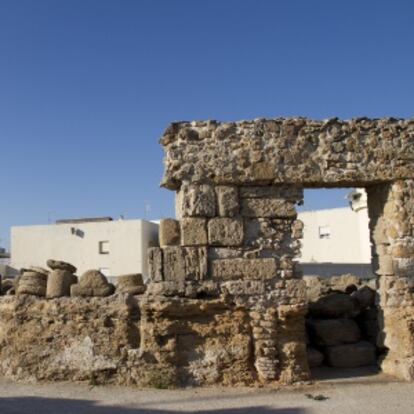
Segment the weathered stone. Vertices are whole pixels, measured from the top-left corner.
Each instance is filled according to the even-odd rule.
[[[159,282],[163,281],[163,260],[162,249],[157,247],[147,248],[148,262],[148,267],[149,277],[151,281],[155,282]]]
[[[203,280],[207,278],[207,248],[187,247],[165,247],[163,250],[163,272],[165,281]]]
[[[180,225],[178,221],[174,219],[168,218],[166,219],[161,219],[159,226],[159,242],[161,247],[168,246],[174,246],[180,244]]]
[[[184,218],[180,221],[181,227],[181,246],[193,246],[208,245],[207,229],[206,219],[200,218]]]
[[[311,340],[311,342],[319,346],[326,346],[339,345],[345,343],[351,343],[358,342],[361,338],[361,332],[356,322],[351,319],[310,319],[307,323],[308,330]]]
[[[314,348],[309,347],[308,349],[307,347],[307,354],[309,367],[312,368],[318,367],[322,364],[324,359],[324,355],[319,351]]]
[[[77,283],[77,278],[71,273],[65,270],[53,270],[49,275],[47,281],[46,298],[55,298],[65,296],[70,296],[70,287],[72,284]]]
[[[239,205],[238,190],[236,187],[226,186],[218,186],[215,187],[217,199],[218,207],[218,212],[219,216],[224,217],[232,217],[236,216],[239,212]]]
[[[341,368],[354,368],[362,366],[375,365],[376,363],[376,356],[375,347],[370,343],[366,341],[361,341],[356,343],[327,347],[325,350],[326,360],[330,366]]]
[[[241,215],[245,217],[260,218],[296,218],[296,213],[295,204],[291,202],[287,201],[283,199],[243,199],[241,202]]]
[[[50,260],[47,261],[47,266],[53,270],[64,270],[74,274],[75,272],[76,274],[77,269],[76,267],[69,263],[62,261],[50,259]]]
[[[372,307],[376,304],[375,303],[376,292],[372,289],[367,286],[363,286],[363,287],[356,291],[351,294],[351,296],[357,300],[362,308],[367,308]]]
[[[127,293],[133,295],[141,294],[145,292],[146,288],[143,281],[142,274],[130,274],[119,276],[117,278],[116,293]]]
[[[86,297],[93,296],[102,297],[112,295],[115,291],[115,286],[109,283],[107,279],[100,271],[96,270],[89,270],[84,273],[80,278],[78,283],[71,285],[70,290],[71,296],[82,296]]]
[[[5,279],[1,281],[1,294],[3,295],[7,294],[7,293],[9,290],[14,289],[14,281],[11,279]]]
[[[309,310],[311,315],[317,318],[341,318],[354,317],[358,315],[361,310],[360,306],[357,300],[349,295],[342,293],[332,293],[320,298],[317,302],[310,304]]]
[[[210,245],[215,246],[238,246],[242,245],[244,236],[243,227],[243,222],[241,219],[229,218],[213,218],[208,221],[208,240]]]
[[[221,290],[226,293],[232,295],[263,295],[266,291],[266,287],[264,281],[252,280],[236,280],[234,281],[226,281],[221,284]]]
[[[203,184],[191,185],[183,184],[176,199],[176,214],[178,218],[191,217],[214,217],[216,214],[216,198],[214,189],[212,186]]]
[[[20,295],[21,294],[26,294],[38,296],[45,296],[46,293],[47,275],[42,273],[30,272],[26,272],[20,277],[16,291],[16,294]]]
[[[273,278],[277,276],[277,268],[275,259],[268,258],[266,259],[241,259],[238,258],[234,259],[230,259],[216,260],[212,262],[212,274],[213,278],[228,279],[244,278],[251,279],[260,279],[264,280]]]

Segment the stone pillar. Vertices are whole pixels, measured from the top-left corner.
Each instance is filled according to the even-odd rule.
[[[180,240],[180,244],[151,249],[149,264],[151,279],[147,294],[203,299],[221,298],[236,308],[246,309],[249,314],[254,352],[253,365],[260,381],[282,380],[288,382],[306,378],[309,374],[306,358],[304,335],[305,299],[304,285],[300,274],[296,273],[294,258],[299,255],[302,232],[302,223],[296,219],[296,204],[303,200],[303,189],[292,186],[227,186],[223,185],[183,183],[176,196],[176,215],[179,219],[179,226],[161,226],[160,231],[168,231],[168,236],[160,233],[160,241]],[[291,320],[294,329],[289,328]],[[177,234],[172,235],[172,228]]]
[[[403,379],[414,380],[414,214],[414,180],[402,180],[387,184],[367,187],[373,257],[374,270],[379,276],[380,333],[377,344],[388,349],[387,353],[380,364],[383,371]]]

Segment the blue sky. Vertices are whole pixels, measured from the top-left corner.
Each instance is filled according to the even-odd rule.
[[[284,0],[212,0],[206,1],[158,0],[0,0],[0,144],[1,164],[0,244],[7,244],[10,226],[45,223],[58,218],[103,215],[156,218],[173,215],[173,194],[158,187],[162,171],[162,152],[157,140],[169,122],[176,120],[209,119],[233,120],[250,118],[299,115],[317,118],[365,116],[376,117],[384,116],[411,117],[413,113],[414,79],[414,2],[407,0],[380,1]],[[330,194],[314,192],[306,197],[306,208],[332,207],[345,204],[342,190]]]

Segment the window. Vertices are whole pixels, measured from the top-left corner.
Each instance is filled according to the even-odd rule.
[[[319,229],[319,238],[322,239],[329,239],[331,234],[330,227],[328,226],[320,226]]]
[[[109,241],[100,241],[99,244],[99,253],[102,254],[109,254]]]

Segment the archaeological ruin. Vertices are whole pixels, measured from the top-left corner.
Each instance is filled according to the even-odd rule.
[[[155,387],[220,384],[225,385],[285,384],[311,379],[310,367],[323,360],[332,366],[379,364],[381,371],[406,380],[414,380],[414,121],[390,118],[316,121],[304,118],[277,118],[235,122],[198,121],[172,123],[160,140],[165,152],[162,186],[176,192],[176,219],[163,219],[160,224],[159,245],[149,250],[150,276],[145,283],[139,275],[125,275],[116,288],[98,271],[87,272],[78,279],[75,275],[76,269],[62,262],[50,261],[48,270],[36,268],[25,269],[15,284],[5,283],[8,293],[0,298],[0,375],[19,380],[85,380],[94,383],[132,384]],[[313,301],[308,300],[309,285],[298,270],[296,260],[300,256],[302,223],[296,219],[296,205],[303,203],[303,188],[362,187],[367,190],[373,262],[377,287],[354,284],[324,291]],[[361,327],[376,325],[376,330]]]

